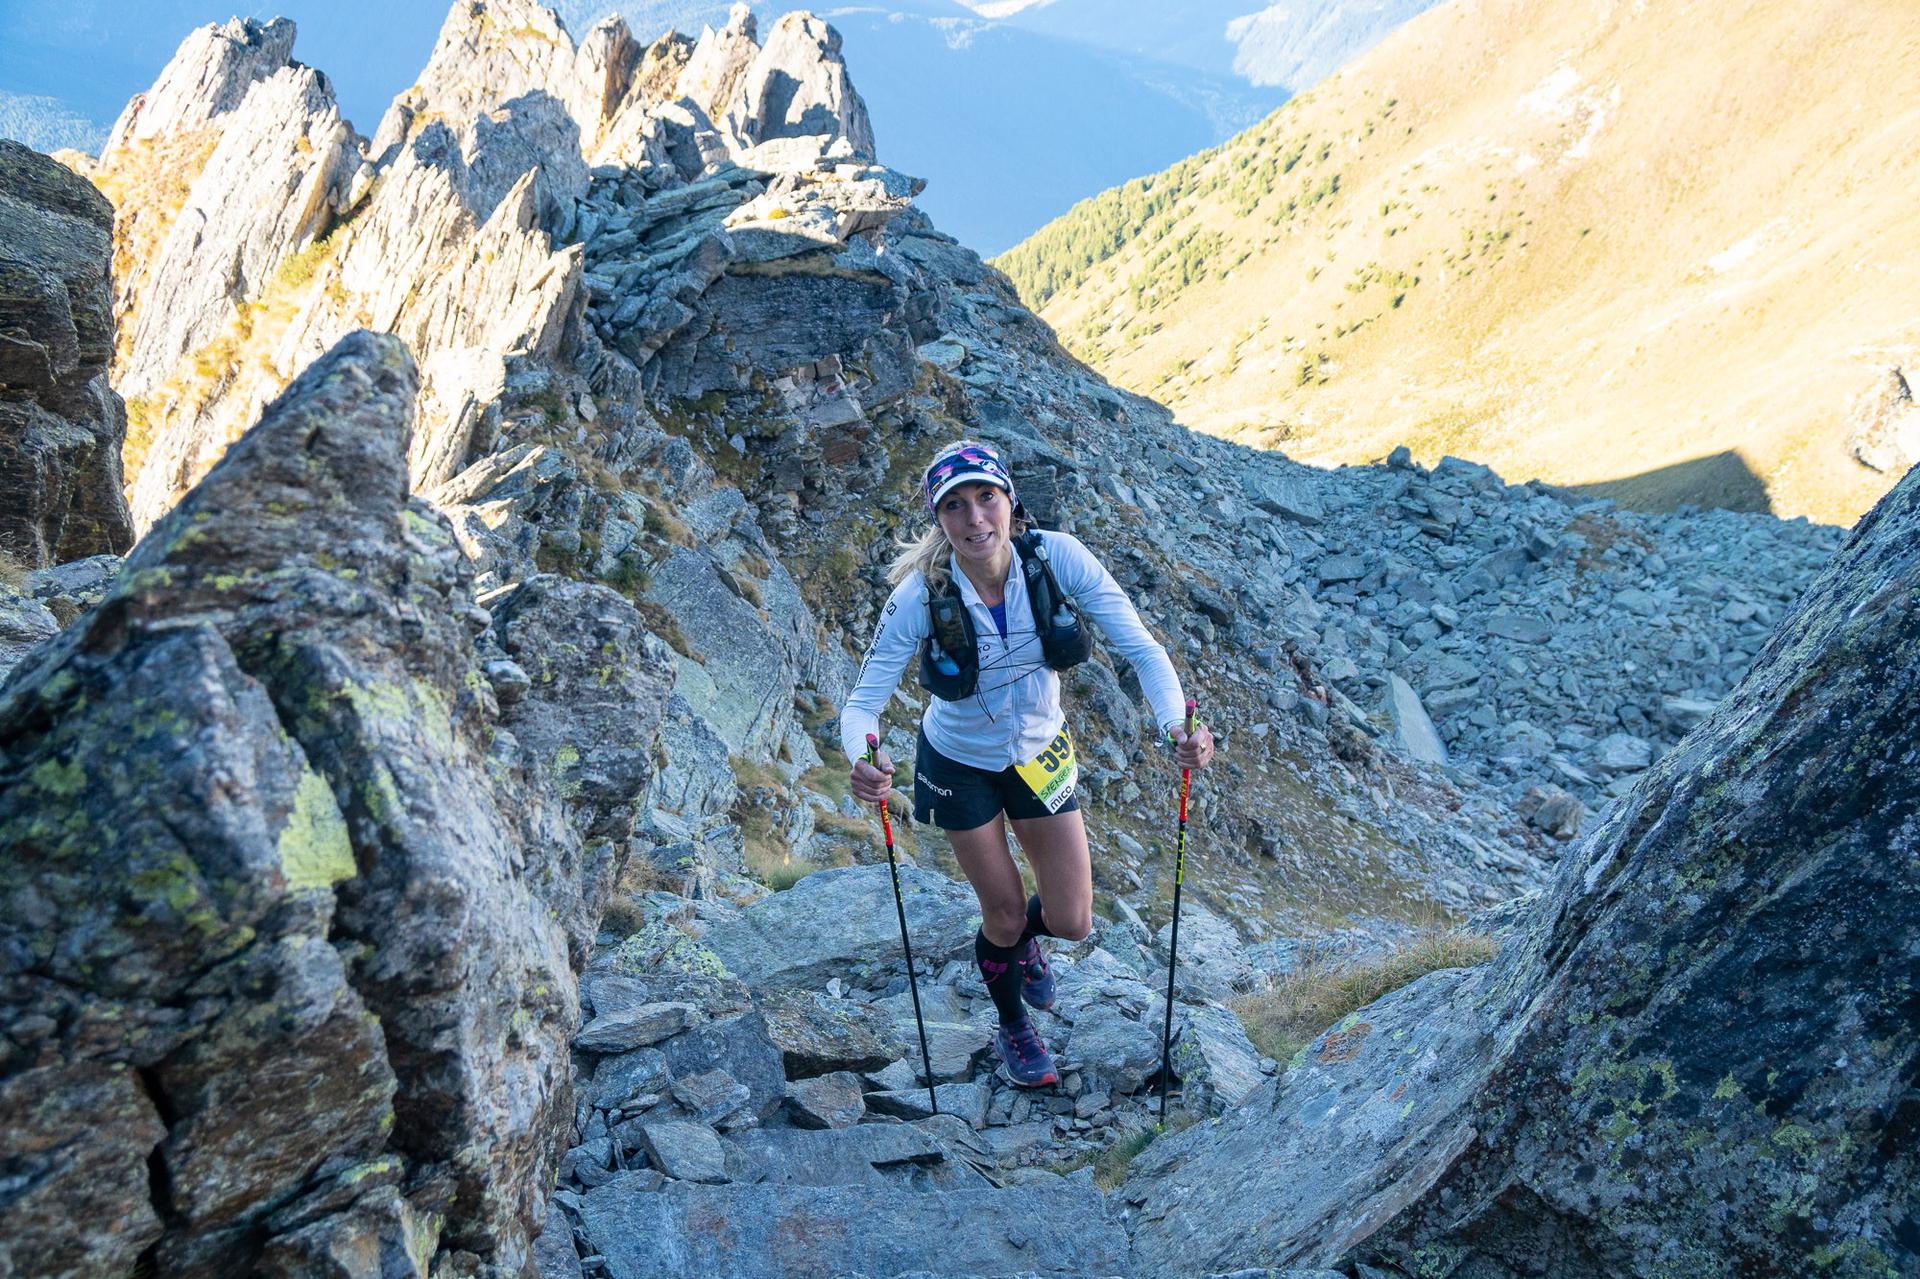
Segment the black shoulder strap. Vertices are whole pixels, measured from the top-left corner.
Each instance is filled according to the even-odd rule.
[[[939,590],[929,592],[929,615],[933,637],[947,654],[964,666],[976,660],[974,653],[975,645],[970,618],[956,581],[948,576]]]
[[[1041,543],[1041,533],[1037,530],[1031,529],[1014,539],[1014,544],[1020,553],[1030,606],[1038,631],[1044,635],[1051,623],[1059,592]]]

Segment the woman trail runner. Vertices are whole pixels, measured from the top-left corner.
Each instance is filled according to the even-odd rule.
[[[1204,768],[1214,755],[1213,737],[1203,724],[1186,733],[1182,687],[1167,652],[1149,633],[1118,583],[1081,542],[1066,533],[1030,531],[1001,455],[989,445],[963,440],[938,454],[923,475],[922,493],[937,522],[897,557],[888,576],[895,585],[842,713],[839,727],[855,796],[867,803],[885,802],[896,766],[884,751],[867,760],[867,741],[908,663],[918,652],[921,682],[933,694],[919,728],[914,773],[914,817],[942,828],[980,903],[982,926],[975,940],[976,961],[1001,1022],[994,1044],[1013,1083],[1036,1088],[1058,1081],[1052,1062],[1025,1009],[1052,1007],[1055,983],[1039,937],[1082,940],[1091,930],[1092,887],[1089,851],[1075,790],[1077,763],[1060,704],[1058,671],[1084,660],[1090,650],[1080,612],[1096,621],[1138,675],[1178,768]],[[1006,841],[1008,821],[1026,856],[1040,892],[1028,899]]]

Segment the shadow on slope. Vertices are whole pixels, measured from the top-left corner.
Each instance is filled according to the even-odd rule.
[[[1773,505],[1765,483],[1736,451],[1728,450],[1616,479],[1569,486],[1571,490],[1592,498],[1613,498],[1621,507],[1650,512],[1667,512],[1683,504],[1745,512],[1774,514]]]

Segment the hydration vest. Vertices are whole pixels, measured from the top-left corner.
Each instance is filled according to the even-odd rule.
[[[928,592],[930,632],[920,647],[919,682],[923,688],[945,701],[960,701],[974,694],[980,673],[975,624],[952,577],[939,592]],[[1061,672],[1086,661],[1092,653],[1092,638],[1071,599],[1060,592],[1050,567],[1044,541],[1036,530],[1012,539],[1019,554],[1027,593],[1046,666]]]

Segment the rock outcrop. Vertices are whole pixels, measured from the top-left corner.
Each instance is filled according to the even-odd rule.
[[[444,520],[407,495],[406,452],[416,373],[397,340],[356,334],[308,370],[137,549],[107,599],[16,670],[0,698],[0,735],[13,784],[0,796],[0,839],[8,865],[0,1104],[15,1156],[2,1245],[7,1266],[55,1276],[130,1272],[141,1256],[163,1273],[428,1273],[521,1273],[571,1114],[568,1044],[578,1024],[575,983],[652,769],[649,741],[665,694],[662,650],[630,606],[606,588],[534,578],[480,610],[470,601],[468,569]],[[541,673],[503,709],[485,672],[510,649]]]
[[[108,386],[107,369],[114,343],[110,249],[113,210],[92,186],[52,160],[15,142],[0,140],[0,553],[29,569],[104,552],[123,552],[132,542],[132,530],[121,488],[120,448],[127,427],[123,400]]]
[[[456,129],[429,121],[398,150],[351,221],[329,233],[324,250],[310,253],[298,280],[260,300],[235,344],[260,358],[234,362],[207,378],[189,364],[156,399],[150,412],[165,419],[133,484],[133,510],[140,521],[156,519],[219,455],[236,422],[250,417],[311,359],[363,322],[400,334],[417,353],[425,380],[414,435],[417,480],[436,483],[464,465],[487,408],[496,402],[513,367],[553,355],[578,290],[578,252],[554,251],[544,223],[583,192],[586,176],[573,120],[552,96],[534,91]]]
[[[779,17],[754,59],[742,74],[736,97],[723,113],[727,128],[749,152],[745,162],[752,165],[761,148],[781,140],[815,140],[830,150],[835,143],[844,143],[849,159],[870,163],[876,158],[874,135],[865,105],[853,87],[841,54],[840,36],[828,24],[808,13],[795,12]]]
[[[1134,1241],[1143,1272],[1168,1275],[1241,1266],[1366,1263],[1389,1274],[1479,1276],[1905,1274],[1920,1264],[1913,1205],[1915,1089],[1920,1072],[1914,920],[1920,917],[1920,744],[1920,474],[1912,474],[1877,506],[1776,630],[1744,679],[1696,731],[1650,771],[1565,863],[1553,890],[1488,968],[1438,973],[1339,1023],[1216,1131],[1195,1131],[1149,1152],[1122,1193],[1137,1210]]]
[[[1900,475],[1920,462],[1920,405],[1916,405],[1905,371],[1896,366],[1887,370],[1879,385],[1859,398],[1848,413],[1847,444],[1849,453],[1863,465],[1889,475]]]

